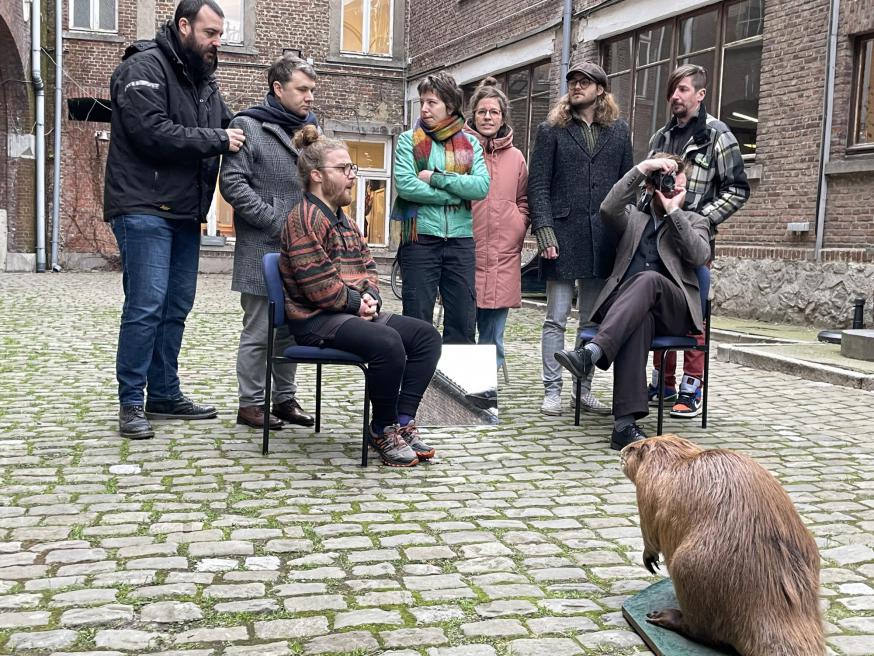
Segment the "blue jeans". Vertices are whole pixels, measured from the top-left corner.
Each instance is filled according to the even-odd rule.
[[[119,247],[123,271],[123,287],[125,295],[117,350],[116,369],[119,386],[119,400],[121,405],[144,405],[144,388],[148,389],[149,398],[158,402],[181,397],[178,375],[178,359],[186,318],[193,305],[196,289],[200,240],[200,224],[193,220],[171,220],[152,215],[120,215],[112,219],[111,225]]]
[[[478,344],[493,344],[496,346],[497,364],[497,368],[501,368],[505,360],[504,339],[504,333],[509,312],[509,308],[488,309],[482,308],[477,308],[477,328],[479,333],[478,340]]]

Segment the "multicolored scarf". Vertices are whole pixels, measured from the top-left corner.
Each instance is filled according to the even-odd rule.
[[[463,131],[464,118],[457,114],[448,117],[430,129],[426,128],[419,119],[415,124],[412,135],[415,174],[427,169],[432,146],[434,141],[441,143],[445,151],[444,171],[459,174],[469,173],[473,164],[473,147]],[[398,196],[395,200],[391,214],[391,232],[392,240],[399,245],[412,241],[417,241],[416,219],[419,206]]]

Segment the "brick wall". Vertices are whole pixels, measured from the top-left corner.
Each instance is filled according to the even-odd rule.
[[[312,58],[319,76],[314,109],[322,122],[332,119],[350,122],[363,121],[399,125],[403,117],[403,71],[386,68],[375,68],[366,63],[355,65],[330,61],[329,24],[330,0],[259,0],[256,6],[255,42],[246,48],[224,48],[220,50],[219,83],[224,98],[234,112],[262,101],[267,90],[266,73],[268,66],[287,48],[301,49],[304,57]],[[98,253],[110,258],[116,255],[114,239],[102,223],[102,184],[107,144],[95,142],[94,131],[109,129],[110,125],[64,120],[63,201],[64,216],[62,220],[64,249],[76,252]],[[66,96],[109,98],[108,81],[126,46],[136,38],[137,2],[119,0],[118,38],[115,42],[65,39],[66,60],[65,67],[75,82],[68,80],[64,87]],[[176,4],[171,0],[158,0],[155,12],[156,29],[174,14]]]
[[[35,243],[33,159],[10,158],[7,149],[9,134],[26,134],[30,132],[33,119],[28,55],[29,41],[28,25],[22,16],[22,3],[17,0],[0,0],[0,78],[3,82],[0,86],[0,209],[7,210],[7,249],[11,252],[33,252]]]

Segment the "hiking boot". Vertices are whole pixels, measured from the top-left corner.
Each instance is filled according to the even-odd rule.
[[[415,420],[410,420],[408,424],[399,428],[399,434],[403,439],[415,453],[417,457],[420,461],[429,459],[435,455],[435,448],[429,446],[422,441],[418,428],[415,423]]]
[[[121,436],[132,440],[148,439],[154,437],[154,432],[149,422],[144,413],[143,405],[121,405],[119,411],[119,431]]]
[[[206,405],[198,405],[183,395],[175,399],[158,401],[150,399],[146,401],[145,410],[145,416],[150,419],[184,419],[189,420],[210,419],[217,416],[217,411],[215,407]]]
[[[562,413],[561,400],[560,393],[556,392],[551,393],[547,392],[541,406],[541,412],[546,415],[555,416],[560,416]]]
[[[417,465],[419,461],[417,455],[401,436],[397,423],[385,427],[380,434],[374,433],[371,425],[370,434],[370,444],[379,454],[385,465],[393,467],[411,467]]]

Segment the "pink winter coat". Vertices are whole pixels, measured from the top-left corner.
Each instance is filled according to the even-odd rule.
[[[488,141],[468,125],[465,130],[478,138],[483,148],[485,161],[491,180],[487,198],[472,203],[474,237],[476,249],[476,295],[477,307],[487,309],[521,307],[521,251],[529,223],[527,196],[528,171],[522,152],[512,145],[512,131]]]

